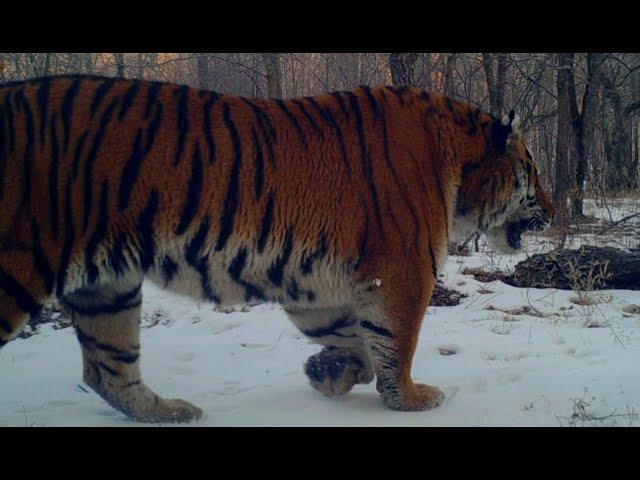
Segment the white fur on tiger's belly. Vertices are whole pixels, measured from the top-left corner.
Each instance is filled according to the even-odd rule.
[[[203,276],[179,254],[183,248],[163,249],[158,256],[154,267],[147,272],[147,277],[161,288],[198,300],[210,301],[224,307],[233,307],[266,303],[278,303],[284,305],[295,305],[299,308],[310,308],[315,309],[336,307],[352,303],[354,296],[353,282],[337,262],[318,261],[310,274],[304,275],[300,269],[302,253],[294,249],[282,272],[282,281],[279,286],[269,279],[269,271],[281,251],[259,253],[248,250],[244,267],[240,276],[240,280],[260,290],[265,297],[261,298],[254,297],[247,299],[247,289],[232,277],[229,270],[239,248],[228,247],[221,252],[210,253],[207,259],[207,278],[211,292],[215,294],[219,301],[209,297],[203,286]],[[161,257],[169,255],[176,262],[177,270],[168,283],[159,265]]]

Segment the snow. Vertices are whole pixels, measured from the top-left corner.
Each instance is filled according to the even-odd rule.
[[[425,317],[413,366],[413,379],[443,388],[447,398],[441,407],[425,412],[394,412],[384,407],[375,390],[375,383],[360,385],[342,399],[327,399],[310,387],[302,369],[305,359],[320,349],[297,331],[277,305],[262,305],[226,313],[146,284],[143,290],[142,369],[145,382],[163,397],[186,399],[205,411],[197,426],[488,426],[637,425],[640,408],[640,316],[632,306],[640,304],[640,292],[616,290],[587,293],[587,305],[576,305],[576,292],[547,289],[518,289],[497,281],[484,284],[461,272],[468,267],[507,268],[530,255],[550,248],[547,237],[529,236],[525,251],[512,257],[482,252],[466,257],[450,256],[445,267],[444,284],[469,295],[456,307],[430,307]],[[57,330],[45,323],[36,335],[8,343],[0,353],[0,426],[140,426],[113,409],[82,383],[80,348],[71,327]],[[617,219],[626,216],[617,210]]]

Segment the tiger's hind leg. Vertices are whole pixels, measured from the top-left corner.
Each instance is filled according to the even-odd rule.
[[[304,366],[305,373],[314,389],[329,397],[341,396],[347,393],[357,384],[369,384],[374,378],[373,370],[363,349],[352,349],[327,346],[320,353],[310,356]]]
[[[304,370],[313,388],[329,397],[334,397],[346,394],[357,384],[366,384],[371,382],[374,377],[373,369],[365,352],[364,345],[354,329],[356,321],[349,312],[336,309],[322,309],[310,310],[288,311],[289,316],[294,323],[307,337],[324,346],[323,350],[309,357],[304,366]]]
[[[38,264],[34,258],[34,254],[22,249],[0,249],[0,348],[18,335],[30,317],[38,314],[42,305],[49,296],[52,289],[53,279],[50,273],[42,274],[39,270],[45,270],[40,259]],[[34,264],[41,267],[34,269]]]
[[[170,400],[161,398],[143,383],[140,371],[140,340],[141,284],[139,283],[127,289],[117,289],[109,286],[92,289],[80,290],[65,296],[61,300],[65,308],[70,312],[82,350],[84,381],[112,406],[135,420],[145,422],[186,422],[200,418],[202,411],[197,407],[185,401],[177,399]]]

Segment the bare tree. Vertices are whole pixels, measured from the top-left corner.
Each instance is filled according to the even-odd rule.
[[[389,56],[389,67],[391,72],[392,82],[395,87],[403,86],[417,86],[416,71],[416,63],[419,55],[415,53],[391,53]]]
[[[122,53],[113,53],[115,63],[116,67],[116,76],[120,77],[124,77],[125,75],[125,71],[124,54]]]
[[[210,70],[209,65],[209,59],[206,53],[199,53],[197,57],[197,65],[198,87],[204,90],[210,90],[211,88]]]
[[[637,189],[638,179],[637,164],[634,164],[631,145],[632,114],[640,108],[640,99],[638,99],[638,92],[628,88],[629,79],[637,75],[640,68],[640,64],[630,66],[620,58],[614,57],[616,66],[610,66],[608,74],[600,76],[604,89],[604,94],[609,101],[613,115],[608,134],[605,135],[606,169],[606,175],[605,184],[607,189],[612,192],[617,192],[627,189]]]
[[[455,96],[455,91],[454,76],[456,71],[457,63],[458,53],[450,53],[447,57],[445,73],[444,84],[444,93],[446,96],[454,98]]]
[[[553,193],[553,199],[556,204],[558,223],[563,231],[568,219],[567,210],[567,196],[569,185],[569,149],[571,129],[570,102],[569,96],[570,70],[572,68],[574,53],[557,53],[558,65],[557,79],[556,83],[558,104],[556,150],[555,163],[555,175]],[[564,246],[566,234],[564,230],[559,247]]]
[[[145,53],[139,52],[138,51],[137,56],[135,70],[135,78],[144,79],[145,77]]]
[[[269,97],[274,98],[282,98],[282,88],[281,83],[282,75],[280,65],[280,55],[277,53],[262,53],[262,56],[266,72],[267,84],[267,89]]]
[[[589,156],[588,152],[593,152],[594,125],[597,112],[597,99],[600,88],[600,71],[603,55],[599,53],[587,53],[587,73],[582,100],[582,110],[578,111],[578,103],[576,91],[575,70],[575,65],[571,57],[571,64],[567,65],[568,95],[571,120],[575,141],[576,155],[575,188],[572,194],[572,217],[577,218],[584,217],[583,204],[585,179],[588,168]]]
[[[482,55],[490,107],[490,113],[495,116],[501,116],[504,112],[504,100],[507,66],[507,53],[483,53]],[[497,69],[495,65],[497,61]]]

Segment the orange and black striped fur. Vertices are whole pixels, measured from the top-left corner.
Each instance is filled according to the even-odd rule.
[[[536,169],[516,129],[514,115],[498,120],[468,105],[414,88],[367,88],[291,100],[252,100],[163,83],[82,76],[65,76],[0,85],[0,345],[15,337],[29,316],[37,314],[43,302],[55,296],[71,314],[83,352],[84,380],[115,408],[140,421],[187,421],[201,416],[201,410],[185,401],[161,399],[143,383],[139,371],[141,283],[145,277],[176,292],[225,304],[262,301],[279,302],[299,329],[325,348],[306,362],[305,370],[313,386],[328,396],[347,393],[356,383],[368,383],[375,377],[384,403],[395,410],[421,410],[437,406],[444,397],[438,388],[414,383],[409,376],[420,324],[455,231],[484,230],[518,248],[520,231],[547,225],[553,211],[539,185]]]

